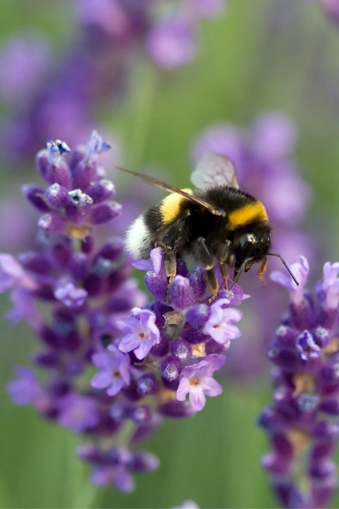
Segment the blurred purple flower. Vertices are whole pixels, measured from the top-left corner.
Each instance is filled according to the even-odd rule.
[[[79,307],[83,305],[88,294],[88,292],[81,288],[76,288],[73,283],[66,280],[62,280],[57,282],[57,286],[54,292],[54,295],[56,299],[61,301],[64,305],[71,308],[74,307]]]
[[[18,287],[13,289],[10,295],[10,298],[13,305],[13,308],[6,312],[6,317],[12,324],[16,324],[20,321],[24,319],[28,321],[34,330],[38,330],[42,323],[40,315],[37,308],[35,300],[31,292],[25,288]]]
[[[124,493],[130,493],[134,491],[135,487],[135,482],[133,477],[123,466],[103,465],[99,465],[94,468],[92,472],[91,479],[93,483],[99,486],[104,486],[111,485],[116,487],[120,491]]]
[[[36,287],[36,283],[29,275],[20,264],[12,255],[5,253],[0,253],[0,292],[2,293],[15,286],[19,286],[33,291]]]
[[[301,284],[297,294],[281,275],[276,275],[275,281],[290,288],[291,301],[289,312],[284,315],[283,324],[277,329],[275,338],[269,346],[268,355],[274,366],[272,371],[273,389],[273,403],[263,409],[259,422],[268,435],[271,443],[271,451],[263,457],[262,464],[271,476],[273,486],[279,500],[284,507],[327,507],[337,485],[337,480],[333,458],[339,439],[339,430],[337,423],[339,412],[338,396],[339,384],[338,355],[339,351],[338,334],[338,299],[334,308],[332,299],[327,300],[326,294],[331,287],[336,285],[339,264],[326,263],[324,267],[324,279],[316,284],[315,292],[311,293],[305,289],[308,272],[308,261],[300,256],[298,262],[293,265],[299,275]]]
[[[195,57],[195,48],[196,44],[194,38],[194,31],[193,27],[188,21],[181,19],[169,19],[156,25],[149,33],[146,42],[147,48],[154,61],[161,67],[165,69],[171,69],[186,64]]]
[[[41,83],[51,70],[51,51],[47,40],[40,35],[35,33],[26,33],[11,38],[7,42],[0,50],[0,96],[2,100],[16,107],[32,99],[39,89]]]
[[[335,23],[339,23],[339,5],[337,0],[320,0],[320,3],[323,7],[328,15]]]
[[[284,114],[279,112],[271,112],[257,117],[253,125],[253,129],[252,133],[253,138],[252,143],[253,151],[258,158],[269,161],[278,161],[292,154],[296,146],[298,139],[298,133],[295,125],[291,118]]]
[[[188,0],[188,8],[190,9],[199,17],[213,18],[219,16],[224,10],[228,2],[224,0]]]
[[[323,282],[322,289],[325,295],[325,304],[327,308],[335,310],[338,308],[339,300],[339,263],[330,264],[328,261],[324,266],[323,273]]]
[[[290,291],[290,299],[295,305],[299,305],[302,301],[304,297],[304,290],[307,280],[309,272],[309,267],[308,260],[303,256],[299,256],[298,261],[290,265],[290,269],[299,283],[298,287],[293,280],[287,272],[275,271],[270,274],[270,278],[275,282],[283,286],[288,288]]]
[[[129,385],[130,381],[130,360],[129,356],[122,353],[113,345],[109,345],[107,349],[112,353],[101,352],[95,353],[92,357],[92,361],[95,366],[101,370],[95,374],[91,381],[92,387],[100,389],[105,388],[108,395],[113,396],[117,394],[124,385]]]
[[[16,370],[17,379],[12,381],[7,384],[7,391],[10,395],[14,403],[18,405],[25,405],[37,402],[41,398],[43,397],[43,391],[35,373],[28,368],[24,367],[17,367]]]
[[[71,393],[59,399],[58,410],[59,414],[57,420],[61,426],[70,428],[75,432],[79,433],[92,428],[98,423],[99,418],[98,411],[98,407],[95,401],[91,398],[82,397],[75,393]]]
[[[224,0],[173,0],[169,5],[168,0],[140,0],[136,1],[114,0],[76,0],[74,10],[77,36],[60,60],[53,62],[44,45],[38,45],[34,37],[28,37],[26,48],[20,38],[4,53],[2,71],[3,95],[8,97],[13,91],[25,97],[24,107],[12,108],[5,121],[2,143],[8,157],[16,161],[30,156],[49,138],[54,139],[59,136],[66,140],[73,147],[90,134],[90,127],[94,124],[98,109],[108,102],[118,103],[127,96],[131,82],[129,78],[134,62],[150,57],[160,67],[168,70],[184,65],[193,59],[196,53],[197,35],[200,25],[204,18],[216,18],[223,10]],[[28,93],[22,83],[29,89]]]

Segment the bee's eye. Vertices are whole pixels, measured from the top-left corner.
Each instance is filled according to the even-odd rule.
[[[238,268],[247,260],[252,259],[257,248],[256,246],[257,240],[256,235],[252,234],[245,234],[241,236],[239,244],[236,250],[236,262],[235,266]]]
[[[253,244],[256,240],[256,238],[254,234],[250,233],[251,234],[246,234],[242,235],[242,236],[240,240],[240,244],[241,246],[245,246],[247,245],[248,247]]]

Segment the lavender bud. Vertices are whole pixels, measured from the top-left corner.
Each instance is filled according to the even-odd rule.
[[[46,202],[45,197],[45,193],[44,189],[34,184],[26,185],[22,186],[22,191],[25,196],[34,207],[40,212],[49,212],[50,209]]]
[[[112,182],[108,180],[103,179],[88,188],[87,187],[87,192],[88,196],[92,198],[93,203],[99,203],[106,200],[110,199],[113,195],[115,191],[114,186]]]
[[[90,219],[91,223],[95,225],[104,224],[112,220],[116,217],[121,213],[121,208],[122,208],[120,204],[116,202],[111,202],[108,204],[101,204],[94,206],[91,210]]]
[[[23,253],[18,255],[18,259],[23,266],[30,271],[34,272],[37,274],[45,275],[49,274],[52,268],[49,259],[41,253],[32,252]]]
[[[93,464],[100,463],[103,461],[103,457],[102,453],[98,447],[95,444],[91,443],[86,443],[79,446],[78,445],[77,452],[78,456],[85,461],[86,461]]]
[[[130,417],[131,412],[131,408],[130,405],[122,403],[116,403],[111,407],[109,412],[111,417],[116,421],[118,422],[122,422]]]
[[[135,453],[131,462],[130,465],[131,470],[135,472],[146,472],[154,470],[158,468],[160,463],[158,458],[150,453],[144,452],[138,452],[140,453]]]
[[[177,358],[180,362],[183,362],[191,358],[192,354],[192,349],[191,345],[187,342],[183,340],[177,340],[172,342],[171,347],[171,352],[173,356]]]
[[[320,479],[325,479],[332,476],[332,475],[336,470],[336,465],[331,459],[328,459],[317,462],[311,464],[309,471],[309,474],[311,478]]]
[[[332,399],[328,399],[321,402],[320,406],[320,410],[331,415],[338,416],[339,414],[339,398],[334,398]]]
[[[180,363],[178,359],[172,356],[170,356],[165,359],[161,364],[161,369],[162,375],[164,379],[170,382],[172,382],[177,379],[180,373],[180,369],[181,367]]]
[[[206,322],[209,316],[209,307],[205,304],[199,304],[199,305],[191,307],[185,314],[185,319],[186,317],[187,322],[196,327],[203,326]]]
[[[179,310],[183,310],[191,306],[194,302],[194,295],[190,286],[189,280],[181,276],[176,276],[170,288],[170,297],[174,308]]]
[[[151,421],[152,413],[150,408],[146,405],[142,405],[135,407],[131,412],[130,416],[132,420],[138,424],[146,424],[150,422]]]
[[[88,195],[87,194],[82,192],[81,189],[75,189],[73,190],[68,192],[69,197],[70,197],[73,204],[76,207],[80,208],[86,205],[90,205],[93,203],[93,199]]]
[[[52,212],[51,213],[45,214],[41,217],[38,223],[39,227],[44,231],[48,233],[57,234],[61,234],[65,233],[66,229],[66,224],[63,218],[57,214]]]
[[[154,374],[150,373],[147,373],[139,378],[137,384],[137,390],[138,392],[141,396],[152,395],[157,393],[159,389],[159,383],[156,378]]]

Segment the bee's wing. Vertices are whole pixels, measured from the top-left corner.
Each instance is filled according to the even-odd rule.
[[[230,159],[222,155],[214,153],[205,153],[198,162],[196,167],[191,176],[191,181],[199,190],[218,185],[226,185],[239,188],[239,185],[234,164]]]
[[[146,182],[159,188],[168,191],[176,193],[188,199],[194,203],[198,204],[206,209],[211,213],[215,215],[221,216],[225,216],[225,211],[222,209],[214,207],[208,202],[197,196],[188,193],[180,189],[165,183],[155,178],[145,174],[136,172],[122,168],[116,165],[115,168],[126,173],[133,175],[140,178]]]

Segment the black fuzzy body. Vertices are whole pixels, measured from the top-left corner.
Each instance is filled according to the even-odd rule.
[[[242,269],[247,271],[253,263],[263,261],[269,252],[271,243],[271,228],[268,222],[260,220],[243,224],[236,227],[230,227],[228,217],[231,212],[242,208],[257,201],[254,197],[236,188],[228,186],[220,186],[200,191],[194,191],[193,195],[203,199],[217,209],[222,209],[225,215],[215,215],[205,208],[187,198],[181,198],[178,212],[172,221],[165,223],[161,211],[162,202],[152,207],[143,215],[145,224],[149,233],[149,239],[140,253],[140,258],[148,258],[151,249],[160,245],[165,251],[174,253],[177,257],[181,257],[187,253],[193,255],[197,262],[201,264],[201,238],[211,256],[215,258],[220,262],[235,268],[240,268],[248,258],[248,265]],[[250,235],[252,240],[250,252],[241,248]]]

